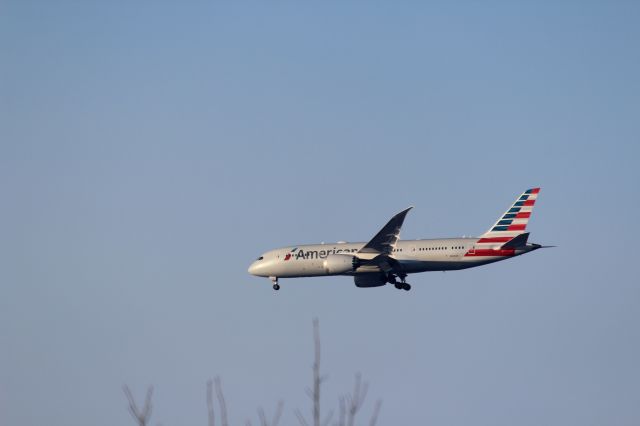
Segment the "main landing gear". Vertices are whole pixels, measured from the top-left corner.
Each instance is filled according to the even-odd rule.
[[[411,290],[411,286],[410,284],[406,282],[406,274],[398,274],[398,278],[400,278],[400,282],[399,283],[396,279],[396,275],[392,273],[389,273],[387,279],[389,283],[394,284],[395,288],[399,290],[403,290],[407,291]]]
[[[273,283],[273,289],[276,290],[276,291],[280,289],[280,287],[278,283],[278,277],[269,277],[270,279]]]

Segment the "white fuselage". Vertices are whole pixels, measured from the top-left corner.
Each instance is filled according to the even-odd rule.
[[[475,247],[480,238],[452,238],[446,239],[400,240],[389,256],[399,262],[404,272],[411,273],[434,271],[459,270],[507,259],[536,249],[536,245],[529,245],[516,249],[501,249],[501,243],[489,248],[484,244],[480,248]],[[333,273],[326,268],[326,260],[329,256],[339,254],[355,256],[366,243],[341,243],[292,246],[269,251],[265,253],[249,267],[249,273],[256,276],[285,278],[336,275],[355,275],[376,272],[380,270],[376,267],[361,266],[352,271],[340,273]],[[362,253],[357,256],[362,258]]]

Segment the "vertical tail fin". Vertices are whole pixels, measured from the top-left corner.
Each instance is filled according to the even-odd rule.
[[[487,232],[482,235],[479,242],[496,243],[509,241],[516,236],[525,232],[534,205],[541,188],[533,188],[526,191],[518,197],[514,203]]]

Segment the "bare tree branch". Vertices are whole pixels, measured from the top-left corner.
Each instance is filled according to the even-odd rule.
[[[346,426],[346,407],[345,398],[346,397],[342,396],[339,399],[339,413],[338,422],[333,424],[335,425],[333,426]]]
[[[220,406],[221,426],[229,426],[228,421],[227,410],[224,395],[222,389],[220,377],[216,377],[214,380],[215,387],[217,398]]]
[[[308,426],[308,424],[303,415],[298,408],[295,410],[295,414],[301,426]]]
[[[271,426],[277,426],[280,421],[282,415],[284,404],[285,403],[281,400],[280,400],[277,405],[276,410],[272,419]]]
[[[319,330],[319,322],[318,318],[314,318],[313,321],[314,347],[313,381],[313,426],[320,426],[320,388],[322,380],[320,376],[320,371],[321,349]]]
[[[130,390],[126,384],[124,387],[123,385],[123,390],[129,403],[128,409],[129,411],[132,415],[137,421],[137,417],[138,409],[135,400]]]
[[[347,396],[348,408],[348,426],[353,426],[355,419],[356,415],[360,410],[365,399],[368,391],[368,385],[366,382],[362,382],[361,374],[357,373],[355,377],[355,382],[354,389],[353,393],[349,396]]]
[[[380,409],[382,404],[382,399],[381,401],[380,399],[376,401],[373,413],[369,424],[370,426],[374,426],[376,425]]]
[[[314,351],[314,360],[312,368],[313,375],[312,378],[312,388],[306,388],[305,391],[307,395],[312,401],[312,420],[313,426],[321,426],[320,419],[320,389],[322,382],[327,378],[320,375],[321,347],[319,329],[319,322],[317,318],[313,318],[313,325]],[[308,424],[300,411],[296,409],[296,415],[300,423],[304,425]]]
[[[213,393],[213,381],[208,379],[207,384],[207,399],[208,421],[208,426],[215,426],[214,406]]]
[[[276,409],[273,417],[271,423],[268,422],[264,409],[261,406],[257,411],[261,426],[277,426],[280,420],[282,414],[283,406],[283,401],[279,401],[276,407]]]
[[[334,412],[332,409],[327,415],[322,423],[322,426],[328,426],[328,425],[331,420],[333,416]]]
[[[258,410],[258,414],[260,421],[261,426],[268,426],[268,422],[263,408],[261,406]]]
[[[123,390],[128,401],[129,405],[128,409],[133,418],[135,419],[139,426],[146,426],[150,418],[152,411],[152,403],[153,387],[149,386],[146,396],[144,405],[142,410],[139,409],[131,392],[128,385],[123,386]]]
[[[314,357],[312,368],[312,387],[304,389],[312,402],[311,413],[311,421],[308,421],[298,408],[294,412],[300,426],[329,426],[334,418],[334,410],[330,410],[322,420],[321,401],[321,387],[327,376],[320,373],[321,360],[321,345],[318,319],[314,318],[313,323]],[[355,377],[353,392],[339,398],[338,416],[332,426],[354,426],[356,416],[361,410],[368,393],[368,383],[363,381],[361,374],[357,373]],[[220,377],[215,377],[215,380],[207,380],[206,395],[208,422],[208,426],[216,426],[214,392],[218,402],[221,426],[229,426],[227,408]],[[123,390],[128,401],[128,410],[139,426],[148,426],[152,411],[153,386],[148,388],[142,409],[138,406],[129,387],[125,385]],[[270,423],[264,409],[260,406],[257,411],[260,426],[278,426],[282,417],[284,402],[279,400]],[[376,426],[382,403],[381,399],[377,400],[368,426]],[[251,426],[253,422],[249,419],[245,419],[245,426]]]

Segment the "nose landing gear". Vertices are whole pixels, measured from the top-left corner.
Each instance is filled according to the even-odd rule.
[[[273,289],[277,291],[278,289],[279,291],[280,287],[278,283],[278,277],[271,276],[273,277],[269,277],[273,284]]]
[[[399,290],[403,290],[407,291],[411,290],[411,286],[410,284],[406,282],[406,276],[408,275],[400,273],[396,278],[396,275],[392,273],[389,273],[387,278],[389,283],[394,284],[395,288]],[[399,276],[400,280],[399,282],[395,279]]]

